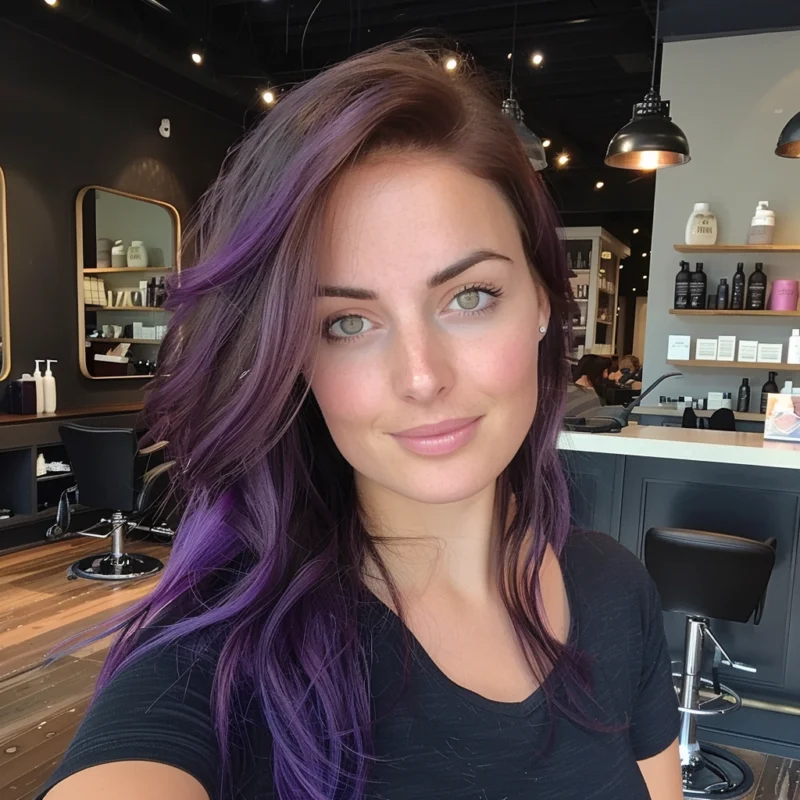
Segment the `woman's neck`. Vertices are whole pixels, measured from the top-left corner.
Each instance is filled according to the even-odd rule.
[[[495,486],[491,485],[476,495],[456,503],[435,504],[423,503],[408,499],[357,475],[356,484],[369,531],[376,539],[379,554],[394,583],[404,600],[413,600],[432,590],[453,592],[476,599],[496,595],[496,568],[493,544],[495,523]],[[373,591],[383,594],[374,583],[378,574],[371,564],[366,579]]]

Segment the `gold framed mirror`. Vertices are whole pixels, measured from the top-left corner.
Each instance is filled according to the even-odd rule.
[[[82,188],[76,199],[79,356],[82,375],[95,380],[148,379],[155,371],[160,343],[166,332],[169,313],[163,308],[166,278],[180,271],[180,218],[176,208],[166,202],[95,185]]]
[[[7,230],[6,199],[6,190],[5,175],[0,167],[0,381],[6,379],[10,373],[11,367],[10,332],[10,312],[8,266]]]

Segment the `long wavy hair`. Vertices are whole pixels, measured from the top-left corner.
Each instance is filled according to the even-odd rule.
[[[474,71],[445,72],[438,52],[415,42],[379,47],[337,65],[285,95],[233,151],[203,202],[196,227],[197,262],[171,288],[168,306],[175,312],[145,408],[151,438],[168,441],[169,455],[177,464],[175,483],[187,506],[168,564],[155,591],[124,615],[98,684],[101,689],[130,662],[155,647],[215,632],[220,644],[211,706],[222,755],[222,794],[231,770],[230,745],[237,719],[235,696],[243,687],[260,708],[273,739],[274,784],[280,800],[356,800],[364,795],[372,754],[369,646],[359,614],[366,591],[362,578],[365,563],[382,564],[379,548],[366,528],[355,491],[352,470],[337,451],[310,390],[306,372],[320,330],[315,326],[316,268],[324,210],[336,181],[363,158],[385,149],[435,153],[497,186],[514,210],[532,273],[549,297],[553,316],[539,347],[537,411],[528,435],[497,483],[499,586],[522,647],[552,709],[577,716],[558,688],[585,693],[588,682],[580,654],[553,638],[545,621],[538,575],[547,545],[560,554],[568,533],[570,516],[567,487],[556,447],[569,371],[566,355],[570,293],[563,247],[557,235],[558,220],[542,180],[532,168],[509,120],[500,112],[500,100]]]

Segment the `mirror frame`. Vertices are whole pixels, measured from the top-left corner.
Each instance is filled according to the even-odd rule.
[[[0,288],[2,288],[2,302],[0,302],[0,334],[2,334],[3,347],[2,362],[0,366],[0,381],[5,380],[10,375],[11,369],[9,279],[7,221],[6,184],[4,171],[0,166]]]
[[[76,264],[77,286],[79,365],[82,375],[91,380],[150,380],[154,375],[97,376],[90,374],[87,366],[85,341],[86,337],[85,322],[84,271],[83,200],[89,191],[100,191],[160,206],[169,213],[173,221],[173,245],[175,256],[174,272],[179,275],[181,268],[181,228],[180,215],[176,207],[167,202],[99,185],[87,185],[79,191],[76,200],[76,230],[77,260]],[[152,268],[153,272],[157,272],[160,268]]]

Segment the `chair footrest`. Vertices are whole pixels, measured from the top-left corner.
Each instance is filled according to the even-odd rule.
[[[705,678],[700,678],[700,700],[697,708],[678,707],[681,712],[698,716],[710,716],[726,714],[739,709],[742,704],[741,696],[725,684],[720,684],[721,693],[715,693],[713,681]],[[680,699],[681,693],[682,673],[672,673],[673,683],[676,693]]]

